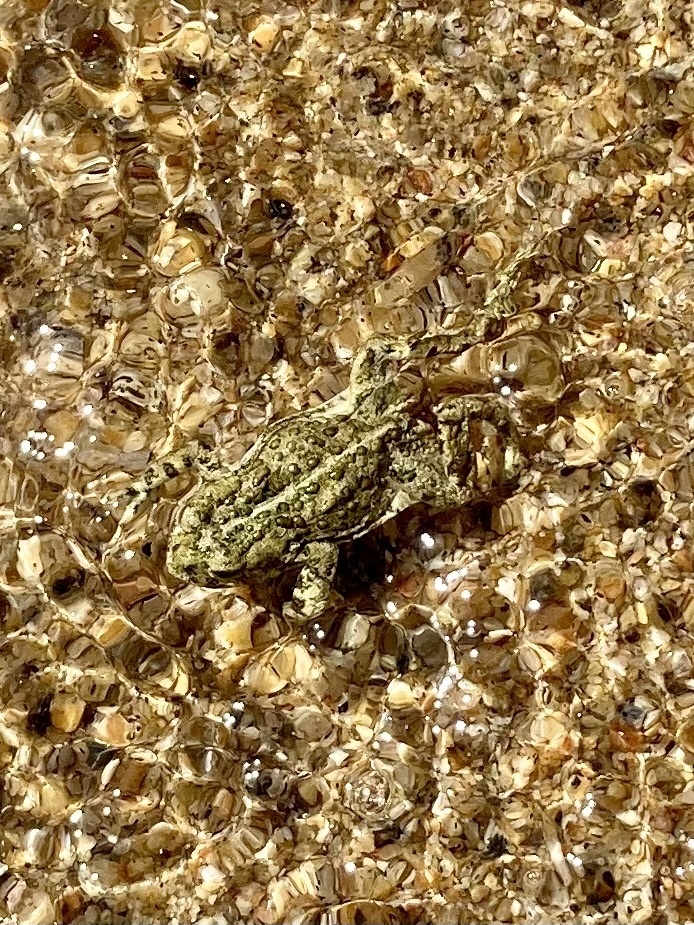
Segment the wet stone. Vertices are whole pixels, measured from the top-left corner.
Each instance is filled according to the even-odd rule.
[[[449,660],[445,641],[438,632],[431,627],[423,626],[416,630],[412,635],[412,646],[414,651],[425,666],[429,668],[440,668]]]

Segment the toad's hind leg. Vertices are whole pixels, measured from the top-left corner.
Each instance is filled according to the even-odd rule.
[[[487,338],[499,322],[515,315],[517,310],[514,305],[512,295],[518,283],[524,264],[540,253],[545,242],[551,235],[556,234],[557,229],[551,229],[530,245],[518,251],[496,275],[496,284],[488,295],[481,309],[475,313],[462,330],[425,336],[416,341],[409,352],[410,359],[415,361],[419,358],[439,354],[462,353],[471,346],[479,343]]]
[[[414,504],[423,503],[441,510],[450,509],[461,506],[469,501],[471,496],[468,488],[451,478],[439,446],[429,425],[420,422],[401,443],[393,449],[391,459],[391,474],[393,482],[393,498],[390,511],[397,512],[406,509]]]
[[[518,444],[517,430],[509,409],[497,398],[492,396],[460,396],[440,403],[434,410],[436,416],[443,455],[447,472],[456,480],[474,481],[478,491],[515,478],[521,468],[522,460]],[[474,427],[477,431],[474,437],[472,431]]]
[[[127,506],[112,537],[106,547],[106,553],[117,547],[121,540],[125,529],[140,513],[145,502],[152,492],[167,482],[186,472],[190,472],[194,469],[212,471],[212,455],[209,449],[199,444],[194,444],[168,454],[151,464],[133,484],[121,496]]]
[[[316,541],[308,544],[296,561],[301,565],[301,570],[296,582],[291,603],[285,607],[286,614],[299,622],[306,622],[319,616],[327,607],[337,566],[339,552],[336,544]]]

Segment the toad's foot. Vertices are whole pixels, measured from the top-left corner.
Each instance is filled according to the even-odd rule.
[[[488,339],[500,321],[512,317],[518,311],[511,300],[525,263],[541,253],[546,240],[558,232],[552,228],[528,246],[518,251],[498,273],[496,284],[488,295],[483,305],[469,320],[462,329],[422,337],[413,346],[408,355],[409,362],[421,361],[431,356],[445,354],[460,354],[469,348]]]
[[[316,541],[308,544],[300,555],[297,561],[302,567],[295,586],[291,603],[285,606],[285,614],[294,621],[304,623],[319,616],[327,607],[337,566],[338,556],[338,547],[333,543]]]

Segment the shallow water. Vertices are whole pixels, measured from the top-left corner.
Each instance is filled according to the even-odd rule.
[[[693,20],[688,4],[414,3],[246,3],[158,0],[5,0],[0,9],[0,444],[3,456],[0,484],[1,921],[22,923],[140,923],[689,922],[694,861],[692,507],[694,262],[690,207],[694,159]],[[126,504],[121,494],[152,461],[193,441],[205,440],[231,465],[274,420],[319,405],[346,387],[353,354],[372,334],[419,335],[459,329],[480,313],[500,274],[522,247],[530,250],[511,295],[515,313],[485,343],[421,369],[430,384],[450,394],[496,395],[518,421],[524,465],[518,481],[445,515],[416,507],[343,548],[331,609],[313,623],[298,627],[282,616],[292,579],[213,590],[182,584],[164,568],[169,527],[194,479],[178,479],[154,494],[113,550],[106,548]],[[494,482],[496,456],[477,446],[476,471]]]

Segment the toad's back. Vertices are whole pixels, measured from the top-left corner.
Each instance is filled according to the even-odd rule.
[[[392,471],[392,454],[401,444],[411,420],[395,402],[386,416],[373,415],[370,406],[328,415],[324,408],[280,422],[268,430],[234,471],[203,486],[185,508],[169,544],[168,566],[173,573],[207,585],[223,584],[244,571],[260,569],[279,571],[292,563],[307,544],[315,541],[340,542],[360,535],[388,516],[399,487]]]

